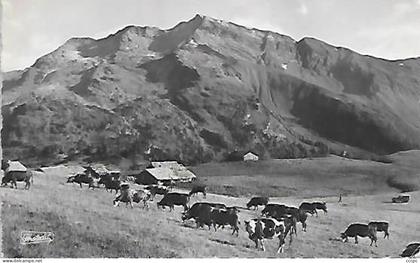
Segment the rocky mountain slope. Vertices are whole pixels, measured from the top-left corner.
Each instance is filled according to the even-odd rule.
[[[289,37],[272,32],[258,30],[199,15],[187,22],[183,22],[168,30],[151,27],[129,26],[103,39],[79,38],[70,39],[56,50],[40,58],[28,69],[4,73],[3,100],[3,145],[6,157],[26,159],[49,160],[61,152],[72,157],[88,156],[99,159],[132,158],[175,159],[188,163],[193,163],[224,159],[232,151],[253,150],[267,157],[275,158],[313,156],[331,151],[339,152],[345,150],[356,155],[363,153],[385,154],[420,147],[420,58],[392,61],[361,55],[345,48],[331,46],[319,40],[308,38],[296,41]]]

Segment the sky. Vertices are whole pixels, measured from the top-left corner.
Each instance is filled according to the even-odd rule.
[[[420,56],[420,0],[2,0],[2,37],[3,45],[1,70],[6,71],[25,68],[32,65],[36,59],[56,49],[71,37],[85,37],[102,38],[128,25],[149,26],[156,26],[163,29],[171,28],[181,21],[186,21],[200,14],[250,27],[273,31],[290,36],[296,40],[306,37],[314,37],[330,44],[349,48],[359,53],[389,59],[400,59]]]

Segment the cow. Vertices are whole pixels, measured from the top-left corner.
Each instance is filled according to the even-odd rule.
[[[354,237],[355,239],[355,244],[358,244],[358,236],[363,237],[369,237],[371,241],[370,245],[371,247],[374,241],[375,243],[375,247],[377,247],[376,240],[377,242],[377,237],[376,235],[377,229],[375,225],[369,225],[357,223],[352,223],[354,224],[349,225],[345,231],[346,232],[344,232],[340,234],[343,241],[343,242],[347,242],[348,241],[348,237]]]
[[[261,213],[262,216],[273,216],[271,215],[280,209],[282,209],[286,206],[282,204],[269,203],[271,204],[266,204],[264,208]]]
[[[132,203],[133,201],[133,193],[134,192],[130,191],[129,186],[128,184],[122,184],[120,190],[120,194],[118,195],[117,193],[116,197],[113,201],[114,207],[119,206],[120,201],[121,202],[125,202],[126,203],[126,207],[129,203],[132,209],[133,207]]]
[[[420,243],[416,242],[417,243],[411,243],[408,245],[406,247],[402,253],[399,255],[402,257],[418,257],[420,254]]]
[[[325,215],[326,214],[328,213],[326,203],[324,202],[314,202],[312,203],[314,206],[317,217],[318,215],[318,214],[316,210],[323,210]]]
[[[98,185],[103,184],[105,187],[106,191],[111,190],[110,192],[112,193],[112,190],[115,190],[116,194],[121,188],[121,181],[117,180],[115,180],[111,177],[107,176],[102,176],[98,182]]]
[[[86,174],[75,174],[77,175],[68,177],[67,183],[77,183],[81,186],[79,187],[82,188],[82,183],[87,184],[88,184],[88,188],[94,188],[94,181],[92,177]]]
[[[300,204],[299,209],[303,211],[312,214],[310,215],[317,214],[316,208],[314,204],[312,203],[306,202],[304,202]]]
[[[252,207],[254,207],[254,210],[259,208],[258,207],[259,205],[264,206],[268,204],[269,198],[267,197],[252,197],[250,201],[246,204],[247,208],[250,209]]]
[[[275,237],[279,237],[279,245],[277,253],[283,252],[286,237],[288,233],[290,228],[285,225],[284,221],[279,221],[273,218],[262,218],[258,219],[244,220],[245,225],[245,229],[248,234],[250,239],[255,242],[257,250],[258,248],[258,244],[261,243],[261,247],[264,252],[265,250],[263,239],[272,239]],[[290,238],[290,244],[292,241]]]
[[[276,219],[280,220],[281,219],[288,218],[293,221],[292,222],[292,230],[291,232],[296,234],[297,236],[297,232],[296,223],[299,222],[302,224],[302,229],[305,233],[307,229],[307,225],[306,223],[307,217],[306,213],[302,210],[295,207],[291,207],[281,204],[267,204],[263,210],[262,212],[262,216],[275,218]]]
[[[189,195],[188,194],[180,193],[172,192],[174,193],[169,193],[164,196],[161,201],[160,200],[157,204],[158,209],[160,207],[164,208],[163,209],[167,206],[169,206],[171,211],[173,210],[175,205],[183,206],[185,212],[188,208],[188,206],[187,205],[190,199]]]
[[[143,208],[149,208],[148,204],[147,203],[151,198],[151,192],[147,190],[134,190],[132,193],[132,201],[137,203],[142,202],[143,202]]]
[[[206,186],[202,185],[195,185],[195,187],[194,185],[189,193],[190,196],[193,196],[197,194],[198,193],[202,193],[205,199],[206,197]]]
[[[32,171],[28,170],[26,171],[12,171],[6,172],[2,179],[2,183],[1,184],[2,186],[6,186],[10,181],[12,185],[12,187],[14,186],[17,190],[17,183],[15,182],[25,182],[25,185],[24,189],[29,190],[32,182],[33,185],[33,176]]]
[[[211,204],[197,202],[192,205],[188,210],[183,212],[182,217],[183,221],[191,219],[195,219],[197,228],[202,227],[206,224],[210,230],[213,223],[211,213],[214,208],[209,205]]]
[[[211,212],[211,218],[215,232],[216,230],[216,225],[219,229],[222,225],[223,229],[225,225],[229,225],[231,226],[233,230],[232,235],[236,232],[236,236],[240,235],[239,234],[239,228],[238,224],[240,224],[236,210],[230,209],[231,210],[217,209],[213,208]]]
[[[384,232],[384,238],[388,238],[389,240],[389,230],[388,232],[389,227],[389,223],[384,221],[370,221],[368,225],[376,226],[378,232]]]
[[[154,185],[149,185],[145,187],[145,189],[150,191],[151,195],[151,201],[153,201],[155,196],[158,194],[161,195],[166,195],[169,191],[169,189],[168,188],[164,186]]]

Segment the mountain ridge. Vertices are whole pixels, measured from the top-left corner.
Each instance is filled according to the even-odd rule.
[[[124,156],[133,158],[170,158],[188,162],[201,162],[225,159],[228,154],[236,149],[247,150],[252,149],[269,158],[312,156],[351,149],[355,155],[366,156],[418,148],[420,142],[420,87],[420,78],[414,73],[420,71],[420,61],[414,58],[392,61],[359,54],[347,48],[335,47],[314,38],[303,38],[297,41],[290,37],[269,31],[253,29],[205,16],[197,15],[192,19],[165,30],[152,27],[127,26],[101,39],[83,38],[72,38],[52,52],[40,57],[32,66],[21,71],[13,71],[5,74],[3,91],[4,145],[10,156],[26,156],[32,159],[33,152],[53,158],[55,152],[63,152],[73,156],[95,156],[101,158]],[[171,117],[168,107],[177,113]],[[78,114],[66,110],[74,107]],[[41,101],[50,107],[38,106]],[[34,124],[35,119],[43,125]],[[149,105],[150,109],[145,108],[142,104]],[[29,125],[26,132],[23,125]]]

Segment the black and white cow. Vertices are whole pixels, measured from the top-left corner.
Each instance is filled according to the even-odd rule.
[[[284,249],[285,239],[291,227],[286,227],[285,221],[279,221],[273,218],[263,218],[259,219],[244,220],[245,225],[245,229],[248,234],[250,239],[255,242],[257,250],[259,242],[263,251],[265,250],[263,239],[272,239],[276,237],[279,238],[279,244],[278,248],[277,253],[283,252]],[[290,234],[290,244],[292,241],[292,237]]]

